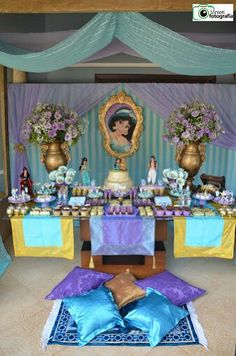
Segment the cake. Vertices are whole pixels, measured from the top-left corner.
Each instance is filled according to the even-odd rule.
[[[128,171],[114,170],[110,170],[107,178],[104,183],[104,189],[110,189],[114,191],[121,190],[128,191],[133,185],[133,183],[130,177],[129,176]]]

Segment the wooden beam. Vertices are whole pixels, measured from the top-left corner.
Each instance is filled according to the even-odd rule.
[[[191,12],[193,0],[128,0],[66,0],[40,0],[0,0],[0,13],[16,13],[20,14],[25,13],[89,13],[117,11],[126,11],[149,12],[176,12],[180,11],[185,12]],[[223,3],[227,4],[230,0],[220,0],[216,1],[212,1],[211,4]],[[198,3],[205,4],[206,0],[199,0]],[[232,3],[236,6],[236,0],[230,1]]]
[[[8,131],[7,110],[7,99],[6,78],[6,69],[5,67],[1,65],[0,68],[0,111],[1,129],[1,133],[2,155],[3,166],[4,184],[4,192],[5,196],[9,195],[10,186],[9,165],[9,153],[8,146],[9,148],[8,135]]]

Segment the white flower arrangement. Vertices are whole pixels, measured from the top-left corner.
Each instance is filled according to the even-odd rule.
[[[173,192],[180,192],[182,191],[188,177],[188,173],[184,170],[181,168],[176,169],[178,170],[174,170],[169,168],[163,170],[163,180],[171,190]]]
[[[68,185],[68,186],[73,183],[73,182],[76,172],[75,170],[71,168],[67,168],[66,166],[60,166],[58,169],[53,171],[49,173],[49,179],[59,185],[63,185],[61,184]]]

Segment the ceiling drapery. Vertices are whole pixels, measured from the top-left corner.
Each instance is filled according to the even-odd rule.
[[[194,75],[221,75],[230,74],[236,72],[236,50],[211,47],[193,41],[177,33],[146,18],[145,16],[138,13],[127,12],[125,13],[99,13],[83,27],[69,36],[69,37],[47,49],[37,52],[26,50],[0,40],[0,63],[8,67],[30,72],[44,72],[56,70],[84,61],[111,43],[113,39],[117,39],[145,58],[154,63],[158,64],[163,68],[169,71],[181,74]]]

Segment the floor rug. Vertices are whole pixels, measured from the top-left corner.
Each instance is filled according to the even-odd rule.
[[[48,344],[49,345],[78,346],[78,334],[76,324],[64,306],[63,302],[58,300],[54,302],[54,305],[44,328],[42,336],[42,345],[45,350]],[[185,318],[170,332],[166,335],[158,345],[159,346],[168,346],[191,345],[201,344],[207,348],[207,341],[205,337],[204,332],[200,324],[192,303],[189,303],[182,308],[186,308],[189,312],[189,315]],[[149,346],[147,335],[139,329],[134,328],[130,329],[128,328],[116,327],[95,337],[88,345],[89,346]]]

